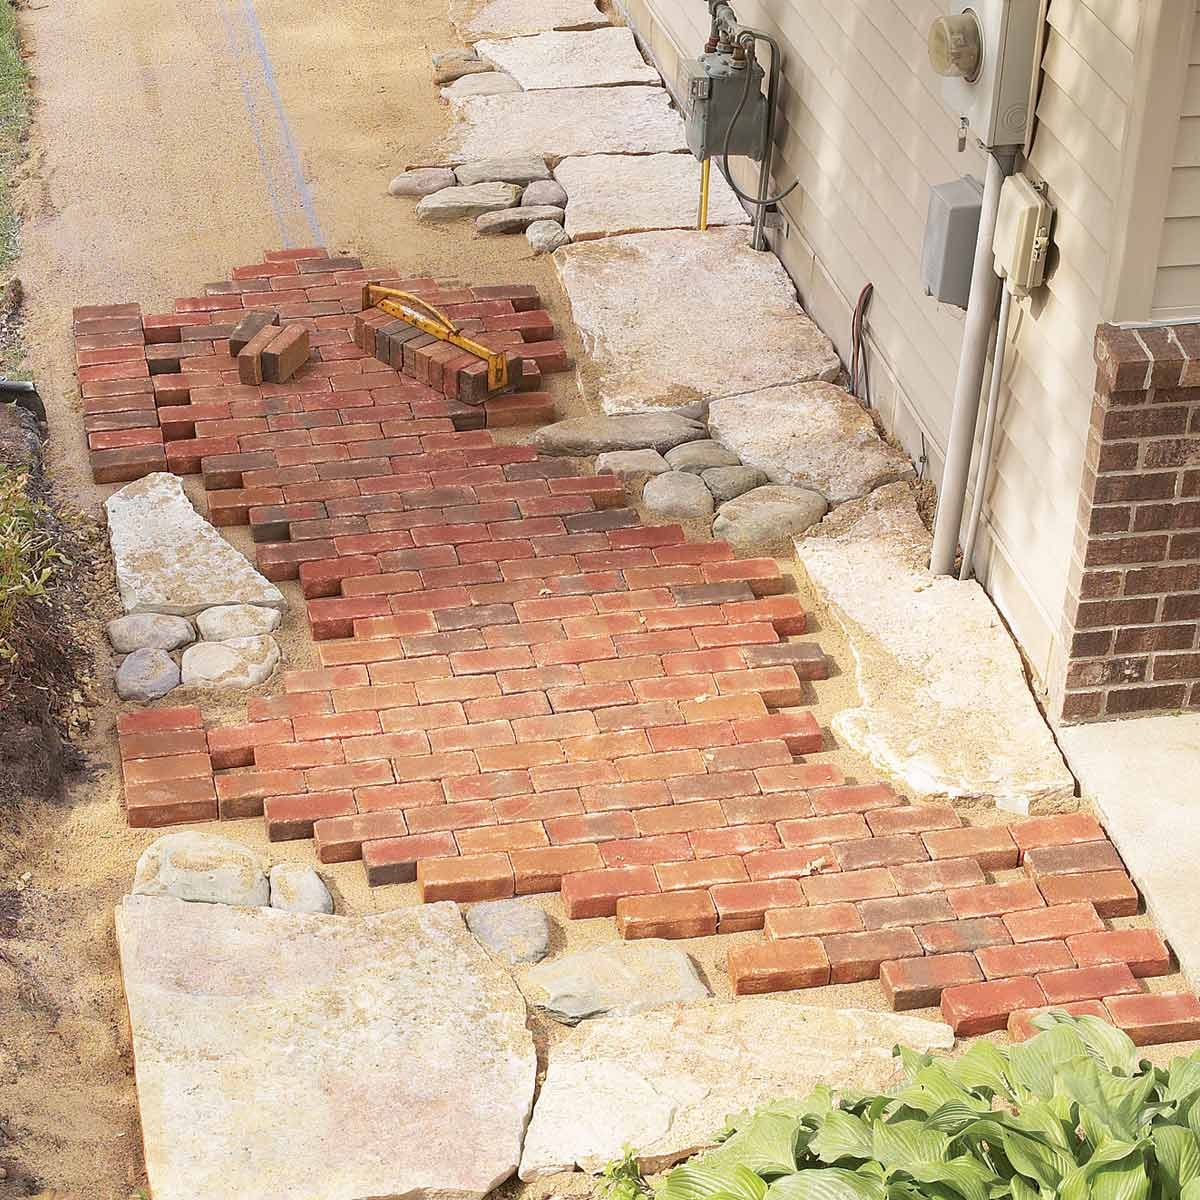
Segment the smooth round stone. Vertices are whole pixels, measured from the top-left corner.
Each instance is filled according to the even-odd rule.
[[[208,609],[196,616],[196,623],[202,638],[207,641],[227,641],[235,638],[254,637],[270,633],[277,629],[281,620],[281,614],[276,610],[254,605],[228,605]]]
[[[125,658],[116,671],[115,680],[116,691],[121,699],[148,702],[162,697],[179,685],[181,678],[180,668],[163,649],[147,648],[133,651]]]
[[[550,220],[541,220],[530,224],[526,230],[526,237],[532,249],[537,253],[551,253],[560,247],[569,243],[571,239],[560,223]]]
[[[512,964],[538,962],[549,953],[550,924],[546,913],[534,902],[524,899],[503,899],[474,904],[467,911],[466,922],[472,933],[493,956],[501,958]]]
[[[459,185],[468,186],[484,182],[500,181],[523,186],[536,180],[551,178],[550,172],[543,157],[539,155],[509,155],[501,157],[473,160],[454,168]]]
[[[182,659],[182,682],[188,686],[225,690],[239,690],[258,686],[269,678],[281,658],[279,648],[274,638],[269,636],[235,638],[221,642],[202,642],[188,648]]]
[[[651,513],[658,516],[686,519],[697,519],[711,516],[714,508],[712,494],[699,476],[681,471],[670,471],[650,478],[646,483],[642,496],[643,506]]]
[[[544,426],[534,435],[533,444],[544,453],[553,455],[586,456],[612,451],[652,448],[662,453],[678,445],[703,438],[705,429],[698,422],[680,417],[670,412],[646,412],[633,414],[571,418]]]
[[[600,454],[596,461],[596,474],[612,474],[624,480],[663,474],[671,470],[665,458],[655,450],[650,449],[643,450],[613,451]]]
[[[701,477],[712,493],[716,502],[722,504],[758,487],[767,484],[768,479],[765,473],[755,468],[743,466],[729,466],[707,469],[702,472]]]
[[[728,541],[734,548],[744,553],[767,553],[782,552],[790,546],[791,539],[819,522],[828,510],[828,503],[822,494],[810,489],[790,486],[762,486],[721,505],[713,524],[713,537]]]
[[[437,222],[469,217],[473,218],[485,213],[511,208],[516,205],[521,189],[515,184],[499,182],[486,182],[465,186],[452,186],[424,197],[417,203],[416,212],[418,219]]]
[[[146,849],[138,860],[132,890],[133,894],[174,897],[184,901],[251,906],[266,906],[270,898],[265,862],[250,849],[229,839],[194,831],[182,831],[160,837]]]
[[[566,190],[555,179],[533,181],[527,186],[523,194],[521,202],[523,206],[535,206],[544,205],[564,208],[569,200]]]
[[[292,912],[333,914],[334,910],[333,898],[321,877],[313,868],[297,863],[281,863],[272,867],[269,874],[270,907]]]
[[[698,474],[711,468],[735,466],[740,465],[740,458],[716,441],[710,440],[699,440],[676,448],[668,452],[665,457],[672,470],[689,472]]]
[[[152,613],[137,613],[118,617],[108,623],[107,634],[110,642],[117,653],[127,654],[140,649],[157,649],[167,651],[179,648],[195,640],[195,631],[190,621],[180,616]]]
[[[422,197],[455,185],[456,181],[453,170],[447,168],[429,167],[411,169],[399,175],[392,180],[388,189],[390,195],[395,196]]]
[[[476,227],[479,233],[485,235],[524,232],[531,224],[542,221],[561,222],[565,214],[563,209],[551,206],[525,207],[521,206],[499,211],[482,214],[476,218]]]

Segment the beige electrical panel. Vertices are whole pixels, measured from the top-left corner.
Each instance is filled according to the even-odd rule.
[[[1006,178],[1002,188],[993,245],[997,272],[1007,278],[1009,286],[1015,295],[1024,296],[1043,283],[1054,208],[1041,191],[1024,175],[1018,174]]]

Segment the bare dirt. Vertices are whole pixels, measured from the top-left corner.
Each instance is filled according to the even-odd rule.
[[[429,53],[455,44],[442,0],[340,0],[338,4],[297,6],[285,0],[258,0],[257,13],[277,92],[270,90],[245,13],[255,7],[226,0],[91,0],[86,6],[50,0],[21,14],[36,102],[34,131],[20,199],[25,224],[20,272],[26,293],[30,362],[50,412],[49,470],[62,493],[92,514],[110,490],[90,483],[72,371],[69,312],[74,304],[139,301],[153,312],[283,243],[311,245],[313,217],[331,248],[359,253],[367,263],[482,282],[528,282],[538,286],[573,355],[581,354],[553,268],[519,237],[478,239],[467,225],[418,226],[411,202],[387,196],[388,179],[406,166],[430,162],[449,118],[430,82]],[[78,739],[90,762],[61,805],[27,796],[0,814],[0,1162],[8,1174],[0,1199],[50,1189],[95,1200],[125,1200],[144,1186],[130,1045],[113,934],[112,907],[127,890],[138,855],[157,835],[126,828],[119,806],[115,727],[122,705],[110,698],[91,710],[91,733]],[[413,886],[368,890],[358,863],[324,868],[342,913],[364,913],[417,902]],[[828,629],[814,631],[841,670],[813,687],[812,701],[820,720],[855,701],[848,648]],[[582,948],[616,936],[610,921],[565,922],[557,895],[542,900],[556,924],[555,953]],[[723,962],[729,947],[759,934],[697,940],[687,944],[716,994],[729,995]],[[313,861],[310,842],[266,845],[261,821],[222,825],[220,831],[281,860]],[[292,607],[280,634],[287,667],[305,666],[313,658],[297,593],[285,584]],[[882,1008],[877,984],[819,989],[793,997],[797,1002]],[[578,1176],[505,1191],[534,1197],[590,1190]],[[111,698],[112,659],[101,639],[90,638],[100,695]],[[872,778],[867,765],[831,743],[818,758],[838,762],[851,778]],[[200,697],[207,716],[228,720],[240,715],[245,701],[219,703]],[[571,379],[554,384],[564,417],[581,407]],[[534,1032],[542,1048],[562,1035],[562,1028],[535,1017]],[[304,185],[292,168],[278,113],[285,113]],[[116,607],[106,581],[91,604],[99,617]],[[249,549],[244,531],[234,531],[234,543]]]

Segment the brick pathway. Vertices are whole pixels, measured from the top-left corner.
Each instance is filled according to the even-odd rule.
[[[315,250],[274,254],[164,315],[143,317],[136,304],[76,311],[81,384],[97,480],[118,481],[160,469],[203,474],[214,524],[250,524],[260,568],[272,580],[299,579],[322,668],[283,674],[281,695],[249,702],[246,724],[204,729],[198,708],[154,709],[122,717],[119,734],[130,824],[263,817],[271,840],[311,838],[322,863],[362,859],[370,884],[418,881],[423,899],[464,901],[559,890],[568,918],[615,916],[622,937],[691,937],[764,928],[765,940],[731,950],[728,969],[738,994],[879,978],[896,1009],[938,1004],[960,1034],[1022,1026],[1021,1012],[1054,1002],[1108,1015],[1144,1042],[1200,1036],[1200,1004],[1193,995],[1146,995],[1139,979],[1171,971],[1170,953],[1154,931],[1109,929],[1108,920],[1137,912],[1139,896],[1098,824],[1081,814],[973,829],[944,805],[910,805],[884,784],[848,785],[834,765],[802,761],[822,745],[821,729],[803,705],[806,681],[826,677],[826,658],[804,635],[805,614],[774,560],[737,560],[725,542],[687,543],[679,526],[642,526],[615,477],[576,476],[572,464],[494,442],[485,427],[552,420],[550,397],[534,390],[478,404],[474,364],[358,309],[362,281],[397,279]],[[527,388],[568,362],[532,288],[471,288],[424,279],[400,281],[512,350]],[[240,386],[222,341],[238,311],[265,306],[309,325],[316,355],[287,385]]]

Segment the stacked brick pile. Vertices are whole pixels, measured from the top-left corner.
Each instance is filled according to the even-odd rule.
[[[314,374],[234,399],[191,402],[258,405],[260,412],[198,434],[186,460],[203,474],[214,522],[250,524],[260,566],[272,579],[299,581],[321,666],[283,674],[280,695],[251,700],[244,724],[204,729],[197,709],[158,709],[122,719],[121,746],[129,823],[143,827],[195,820],[263,818],[271,840],[311,838],[322,863],[361,860],[372,885],[416,880],[423,899],[464,901],[558,890],[569,919],[615,917],[622,937],[685,937],[763,930],[758,941],[734,943],[727,960],[735,992],[763,992],[880,978],[896,1009],[938,1004],[959,1033],[1026,1026],[1025,1011],[1058,1002],[1106,1014],[1142,1041],[1200,1035],[1200,1004],[1190,995],[1148,995],[1140,980],[1170,970],[1170,954],[1155,932],[1110,927],[1138,909],[1138,894],[1101,829],[1087,816],[1042,817],[1005,827],[967,828],[950,807],[908,804],[885,785],[848,782],[833,764],[805,760],[823,746],[823,733],[804,703],[828,665],[819,647],[803,639],[807,618],[775,560],[737,560],[726,542],[688,543],[680,526],[642,526],[615,477],[577,476],[573,463],[494,443],[487,431],[456,429],[452,398],[419,381],[364,355],[343,326],[342,361],[366,363],[349,376]],[[523,289],[506,303],[537,304]]]

